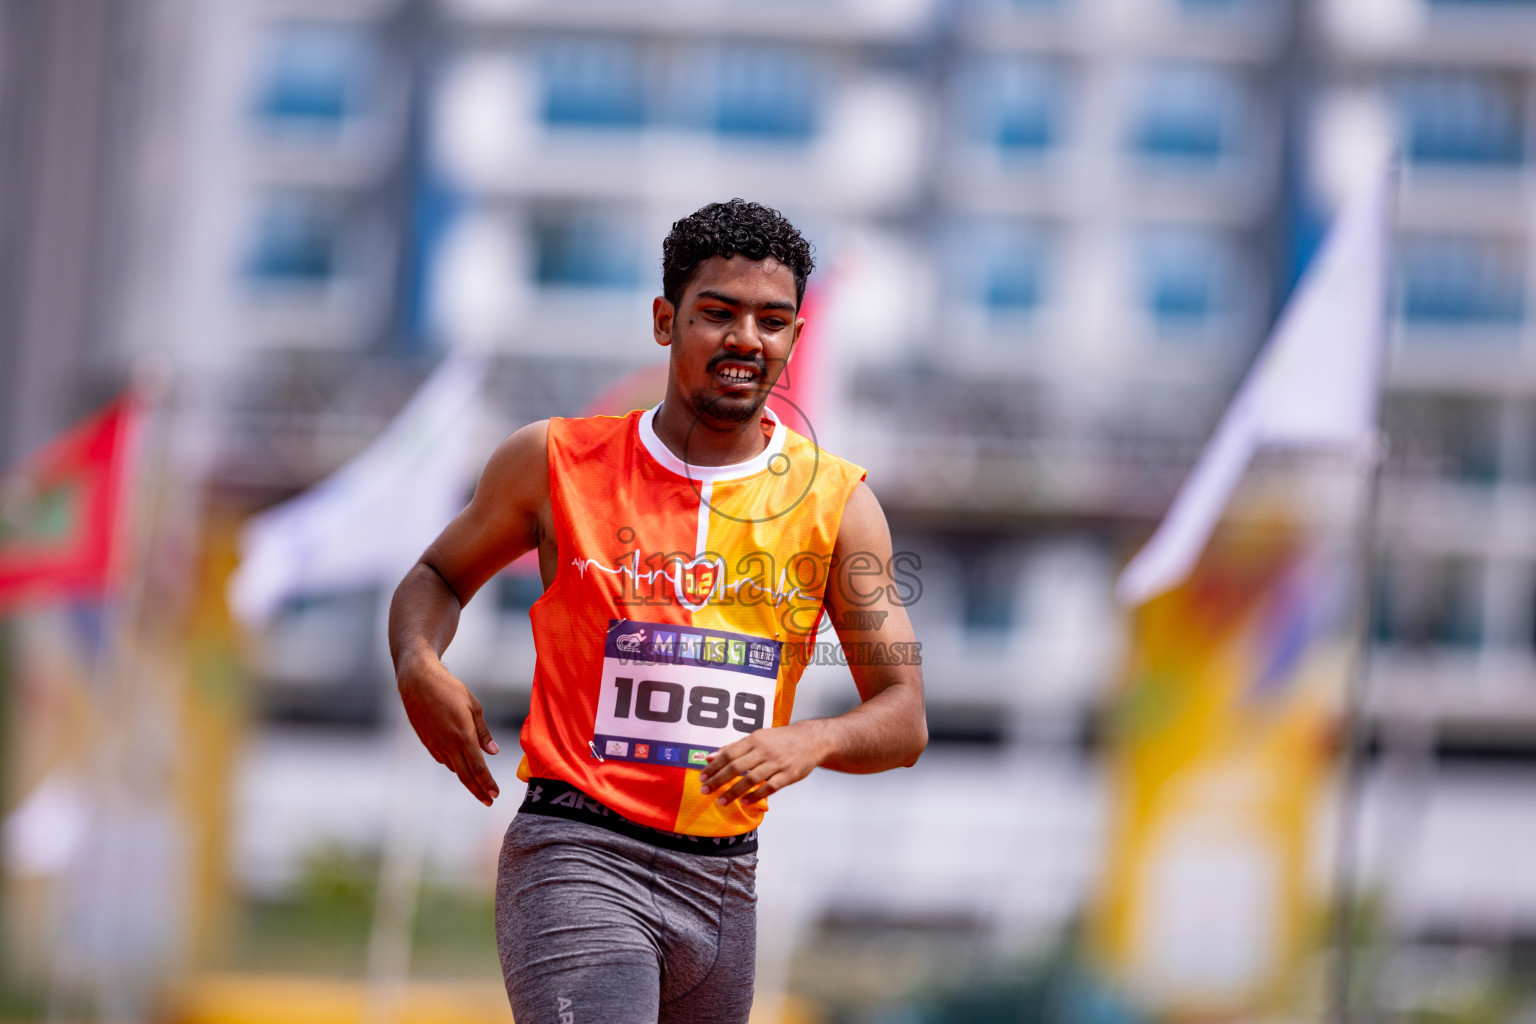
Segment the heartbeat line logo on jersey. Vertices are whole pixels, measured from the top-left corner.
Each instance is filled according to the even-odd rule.
[[[728,581],[723,558],[710,552],[686,562],[675,556],[654,569],[643,569],[638,549],[611,568],[592,558],[573,557],[571,564],[583,578],[589,570],[597,570],[607,574],[627,576],[635,587],[669,584],[675,601],[692,611],[698,611],[711,600],[720,600],[728,594],[738,595],[747,587],[749,599],[780,605],[798,602],[819,602],[819,595],[791,582],[789,567],[780,570],[776,586],[772,581],[748,575]]]

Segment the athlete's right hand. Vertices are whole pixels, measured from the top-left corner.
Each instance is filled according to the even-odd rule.
[[[475,797],[489,807],[499,794],[499,789],[486,764],[482,752],[495,756],[500,750],[484,720],[482,706],[466,686],[450,673],[436,656],[422,654],[410,660],[398,674],[398,686],[408,718],[420,740],[435,760],[452,770]]]

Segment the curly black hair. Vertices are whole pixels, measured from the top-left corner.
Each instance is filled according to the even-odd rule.
[[[803,300],[806,281],[814,266],[812,247],[794,226],[777,211],[757,203],[736,198],[724,203],[712,203],[675,222],[663,242],[663,294],[676,308],[685,289],[700,265],[712,256],[732,257],[738,255],[756,261],[772,257],[791,271],[795,279],[797,308]]]

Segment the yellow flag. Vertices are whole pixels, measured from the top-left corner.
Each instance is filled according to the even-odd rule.
[[[1102,964],[1147,1006],[1179,1014],[1292,1012],[1305,962],[1318,937],[1319,895],[1313,883],[1315,827],[1331,767],[1333,731],[1348,669],[1347,584],[1337,564],[1285,522],[1273,521],[1220,532],[1195,571],[1182,585],[1148,602],[1136,611],[1134,655],[1116,705],[1110,758],[1114,804],[1110,862],[1096,920],[1096,944]]]

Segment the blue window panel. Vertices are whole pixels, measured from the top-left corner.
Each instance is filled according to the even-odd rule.
[[[949,271],[951,286],[957,293],[997,314],[1016,314],[1032,312],[1043,303],[1047,288],[1046,273],[1049,238],[1047,230],[1036,224],[995,222],[961,223],[948,233],[946,266]]]
[[[1500,427],[1497,407],[1485,400],[1441,397],[1399,396],[1389,401],[1383,410],[1384,428],[1392,439],[1393,456],[1407,475],[1440,477],[1465,483],[1486,484],[1493,482],[1500,476]]]
[[[1484,606],[1481,584],[1481,576],[1476,566],[1469,563],[1457,563],[1447,571],[1440,604],[1441,610],[1436,627],[1436,638],[1445,646],[1464,648],[1477,648],[1483,644],[1485,637]]]
[[[1024,153],[1045,151],[1060,140],[1065,102],[1064,76],[1055,64],[1039,60],[996,60],[980,67],[963,81],[961,96],[969,135],[973,140],[994,145],[1005,152]]]
[[[303,193],[280,193],[268,197],[259,210],[246,268],[250,278],[271,283],[322,284],[335,277],[343,223],[341,211],[332,199]]]
[[[1015,621],[1016,563],[1001,557],[999,552],[978,551],[972,553],[961,561],[961,622],[968,633],[1007,633]]]
[[[542,580],[539,576],[508,572],[504,572],[497,576],[496,602],[499,609],[505,612],[527,612],[544,592]]]
[[[999,311],[1025,311],[1035,309],[1041,301],[1041,285],[1038,264],[1030,263],[998,262],[989,269],[985,302],[989,308]]]
[[[546,285],[597,288],[628,288],[638,285],[640,278],[638,239],[631,222],[617,215],[596,210],[551,211],[535,218],[536,275],[539,283]]]
[[[1398,256],[1401,313],[1410,324],[1433,325],[1507,325],[1517,323],[1524,314],[1524,266],[1518,247],[1490,240],[1451,236],[1432,236],[1403,239]]]
[[[361,113],[372,76],[374,52],[371,41],[362,30],[349,26],[317,24],[290,24],[275,28],[267,40],[258,90],[257,113],[264,120],[322,126],[337,125]]]
[[[1467,483],[1491,484],[1500,477],[1499,442],[1499,427],[1493,410],[1484,403],[1459,403],[1449,409],[1444,425],[1445,435],[1442,441],[1444,450],[1446,475]]]
[[[713,63],[714,130],[723,136],[757,138],[782,141],[805,141],[814,134],[817,123],[819,70],[808,55],[793,50],[729,48],[720,52]]]
[[[1383,564],[1375,573],[1372,632],[1376,641],[1417,649],[1434,648],[1470,649],[1481,646],[1484,638],[1484,614],[1480,573],[1475,563],[1447,560],[1415,564],[1394,560]]]
[[[1406,77],[1399,82],[1395,93],[1403,123],[1408,158],[1414,162],[1512,165],[1521,162],[1525,148],[1523,91],[1517,81],[1494,75],[1467,73],[1430,73]]]
[[[1142,305],[1158,324],[1173,327],[1197,327],[1230,305],[1234,252],[1230,243],[1214,233],[1190,229],[1171,228],[1147,231],[1141,240],[1139,254]]]
[[[989,254],[986,267],[984,303],[991,309],[1001,312],[1025,312],[1039,307],[1042,297],[1043,254],[1037,240],[1021,239],[1011,244],[1000,245]]]
[[[1211,161],[1236,148],[1235,134],[1243,116],[1244,98],[1242,86],[1234,76],[1213,68],[1191,67],[1168,67],[1155,70],[1147,76],[1134,118],[1131,136],[1132,147],[1144,155]]]
[[[543,117],[548,125],[601,128],[637,128],[647,120],[648,79],[642,53],[636,46],[624,42],[599,40],[550,41],[542,48],[539,61],[543,90]]]
[[[1161,320],[1202,320],[1212,312],[1215,303],[1210,278],[1192,272],[1161,275],[1155,283],[1151,292],[1149,306],[1155,317]]]

